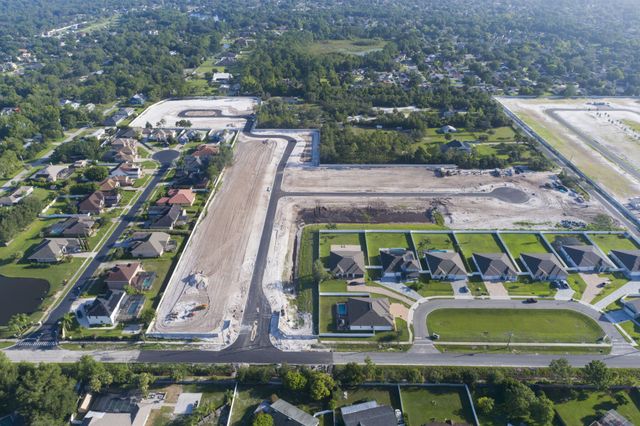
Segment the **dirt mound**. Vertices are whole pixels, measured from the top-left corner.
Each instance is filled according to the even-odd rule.
[[[304,209],[299,212],[299,219],[306,223],[423,223],[431,223],[430,214],[431,207],[426,205],[424,209],[416,210],[405,210],[391,209],[383,205],[372,205],[367,207],[346,209],[340,208],[331,208],[319,205],[312,209]]]

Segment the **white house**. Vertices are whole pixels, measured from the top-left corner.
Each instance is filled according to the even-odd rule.
[[[86,318],[90,326],[107,325],[112,326],[116,324],[116,320],[126,292],[120,291],[110,291],[103,297],[96,298],[90,306],[85,308],[85,312]]]

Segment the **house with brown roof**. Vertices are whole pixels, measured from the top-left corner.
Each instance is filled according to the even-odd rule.
[[[218,155],[220,151],[219,145],[215,144],[202,144],[197,147],[197,149],[191,154],[195,157],[204,158],[209,158],[213,156]]]
[[[190,189],[169,189],[167,197],[161,197],[156,203],[156,205],[167,205],[192,206],[196,199],[196,194]]]
[[[164,232],[136,232],[131,236],[129,248],[131,256],[137,258],[156,258],[161,256],[169,246],[170,239],[170,235]]]
[[[78,204],[78,210],[80,213],[97,215],[101,214],[104,210],[106,206],[105,198],[105,194],[100,191],[96,191],[90,195]]]
[[[102,181],[98,184],[98,190],[101,191],[110,191],[115,190],[115,189],[120,187],[120,183],[117,179],[109,177]]]
[[[118,264],[109,270],[106,277],[105,282],[107,286],[110,290],[124,290],[126,286],[135,287],[138,275],[145,271],[144,270],[140,262],[132,262],[124,264]]]

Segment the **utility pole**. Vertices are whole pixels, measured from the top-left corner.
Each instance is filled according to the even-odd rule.
[[[513,334],[512,330],[510,333],[509,331],[509,338],[507,346],[507,349],[511,348],[510,347],[511,342]]]

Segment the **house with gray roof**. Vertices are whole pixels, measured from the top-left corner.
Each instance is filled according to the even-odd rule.
[[[395,411],[392,407],[384,405],[379,405],[375,400],[341,408],[340,412],[345,426],[394,426],[398,424],[398,419],[396,418]]]
[[[346,303],[339,303],[335,305],[336,321],[339,330],[360,331],[390,331],[396,328],[394,318],[390,312],[390,304],[388,299],[384,298],[354,297],[349,297]]]
[[[170,235],[164,232],[136,232],[131,236],[129,248],[131,256],[138,258],[153,258],[162,256],[169,244],[170,240]]]
[[[89,325],[108,325],[112,326],[116,324],[116,320],[122,303],[126,294],[124,291],[109,291],[105,296],[96,298],[88,307],[85,307],[85,314]]]
[[[626,276],[630,279],[640,279],[640,250],[611,250],[610,256],[617,265],[622,268]]]
[[[272,417],[274,422],[274,426],[315,426],[319,425],[319,419],[312,416],[304,411],[282,399],[279,399],[272,403],[267,410]]]
[[[80,240],[72,238],[47,238],[40,243],[34,250],[34,251],[28,258],[28,260],[39,263],[55,263],[60,261],[67,255],[83,251],[84,247]]]
[[[335,277],[348,279],[357,278],[363,278],[365,274],[365,268],[364,253],[359,245],[331,245],[330,249],[329,264],[330,273]]]
[[[553,253],[522,253],[520,259],[523,264],[533,279],[546,281],[549,280],[562,280],[567,279],[568,274],[558,258]]]
[[[157,218],[151,222],[149,227],[155,229],[172,229],[180,222],[184,220],[185,214],[184,210],[181,206],[177,205],[172,205],[171,207],[165,208],[164,212]]]
[[[636,319],[640,319],[640,295],[633,296],[626,296],[621,300],[625,310],[632,318]]]
[[[560,250],[568,264],[577,270],[583,272],[601,272],[608,271],[614,268],[611,262],[602,254],[598,248],[592,245],[581,244],[579,245],[565,245],[561,246]]]
[[[48,231],[49,235],[68,237],[91,237],[95,232],[96,219],[86,216],[82,216],[78,217],[70,217],[51,226]]]
[[[418,278],[421,270],[420,263],[413,252],[413,251],[402,248],[382,248],[380,251],[380,256],[383,272],[383,278],[403,281],[414,280]]]
[[[515,281],[517,278],[517,272],[514,265],[505,253],[473,253],[472,257],[478,271],[483,279],[487,281]]]
[[[49,165],[40,170],[34,174],[33,178],[41,178],[49,182],[55,182],[61,179],[65,179],[70,176],[72,172],[68,165]]]
[[[425,262],[431,275],[432,279],[453,281],[458,280],[463,280],[467,278],[467,272],[463,261],[459,253],[452,251],[439,251],[438,250],[425,252]]]
[[[441,144],[440,148],[442,152],[454,151],[457,152],[463,152],[469,154],[471,153],[472,149],[471,145],[467,142],[456,140],[454,140],[447,143]]]
[[[0,206],[10,206],[14,205],[18,203],[26,197],[32,194],[34,189],[32,186],[21,186],[11,193],[11,194],[0,197]]]

